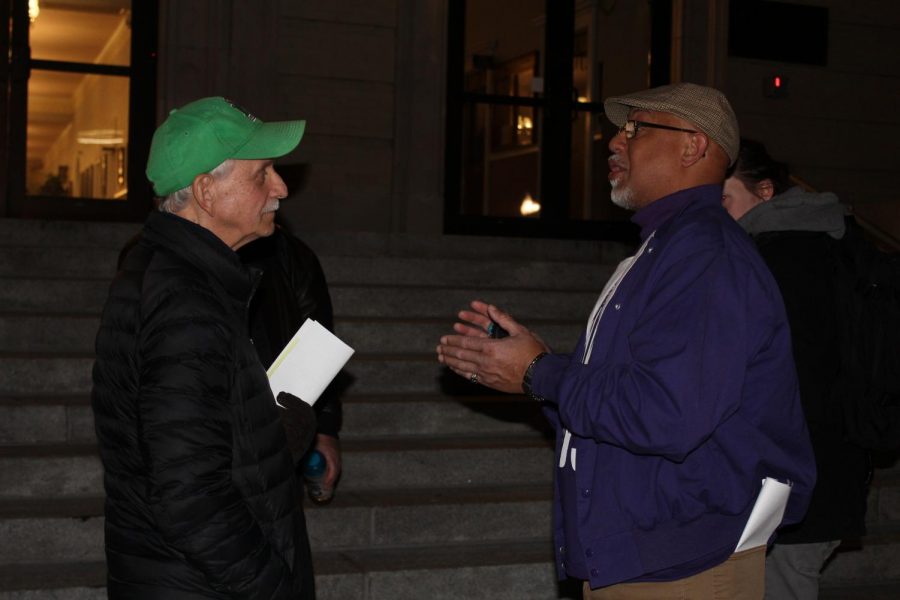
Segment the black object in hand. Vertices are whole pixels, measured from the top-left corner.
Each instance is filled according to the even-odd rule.
[[[304,455],[311,445],[316,434],[317,424],[315,412],[311,406],[299,398],[287,392],[280,392],[277,397],[278,403],[283,407],[282,416],[284,423],[289,447],[293,457],[297,460]]]
[[[509,333],[497,323],[495,321],[491,321],[488,326],[487,331],[490,338],[496,339],[500,339],[509,336]]]

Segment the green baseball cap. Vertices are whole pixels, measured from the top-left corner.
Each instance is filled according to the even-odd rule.
[[[192,102],[179,109],[173,109],[153,135],[146,172],[158,196],[165,196],[190,185],[196,176],[210,171],[228,159],[268,159],[280,157],[292,151],[299,144],[305,129],[305,120],[263,122],[232,102],[222,97],[207,97]]]

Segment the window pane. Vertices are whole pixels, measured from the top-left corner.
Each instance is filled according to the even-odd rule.
[[[635,91],[648,87],[651,31],[651,8],[648,2],[620,2],[606,10],[594,3],[577,3],[574,29],[572,71],[574,94],[577,101],[599,103],[608,96]],[[616,130],[602,113],[579,111],[573,114],[570,175],[571,191],[567,216],[576,220],[624,221],[630,217],[630,213],[611,204],[607,160],[609,155],[608,144]]]
[[[129,81],[128,77],[91,75],[33,70],[29,82],[27,137],[27,191],[29,195],[64,196],[84,198],[124,199],[127,194],[127,158]]]
[[[534,208],[535,203],[539,201],[539,153],[533,124],[539,121],[540,111],[531,107],[518,107],[481,104],[468,104],[464,112],[463,151],[462,214],[502,217],[536,216],[536,212],[522,213],[523,206]],[[498,120],[503,126],[497,126]]]
[[[578,99],[582,101],[602,102],[605,97],[631,92],[649,87],[652,2],[618,2],[605,9],[598,5],[604,3],[577,3],[574,27],[573,82]]]
[[[602,114],[579,111],[572,123],[571,184],[571,194],[568,214],[571,219],[582,220],[625,221],[630,217],[631,213],[613,205],[610,199],[610,186],[608,180],[608,166],[607,161],[610,154],[608,144],[616,130]]]
[[[468,0],[466,4],[465,49],[465,87],[467,92],[529,97],[542,91],[540,59],[544,36],[544,0]]]
[[[89,63],[124,66],[130,66],[131,27],[131,0],[58,0],[52,3],[41,2],[39,11],[33,19],[29,34],[32,59]]]

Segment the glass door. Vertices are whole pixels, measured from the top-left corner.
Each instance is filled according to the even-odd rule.
[[[602,98],[669,82],[672,0],[651,0],[644,2],[604,2],[600,0],[462,0],[449,3],[447,113],[445,169],[445,229],[448,233],[572,237],[633,240],[636,230],[628,221],[630,214],[610,203],[607,176],[608,144],[615,130],[603,115]]]

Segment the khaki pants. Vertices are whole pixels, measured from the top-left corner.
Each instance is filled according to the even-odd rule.
[[[765,580],[765,546],[734,554],[722,564],[692,576],[674,581],[662,582],[623,583],[592,590],[586,581],[583,587],[585,600],[762,600],[764,596]]]

